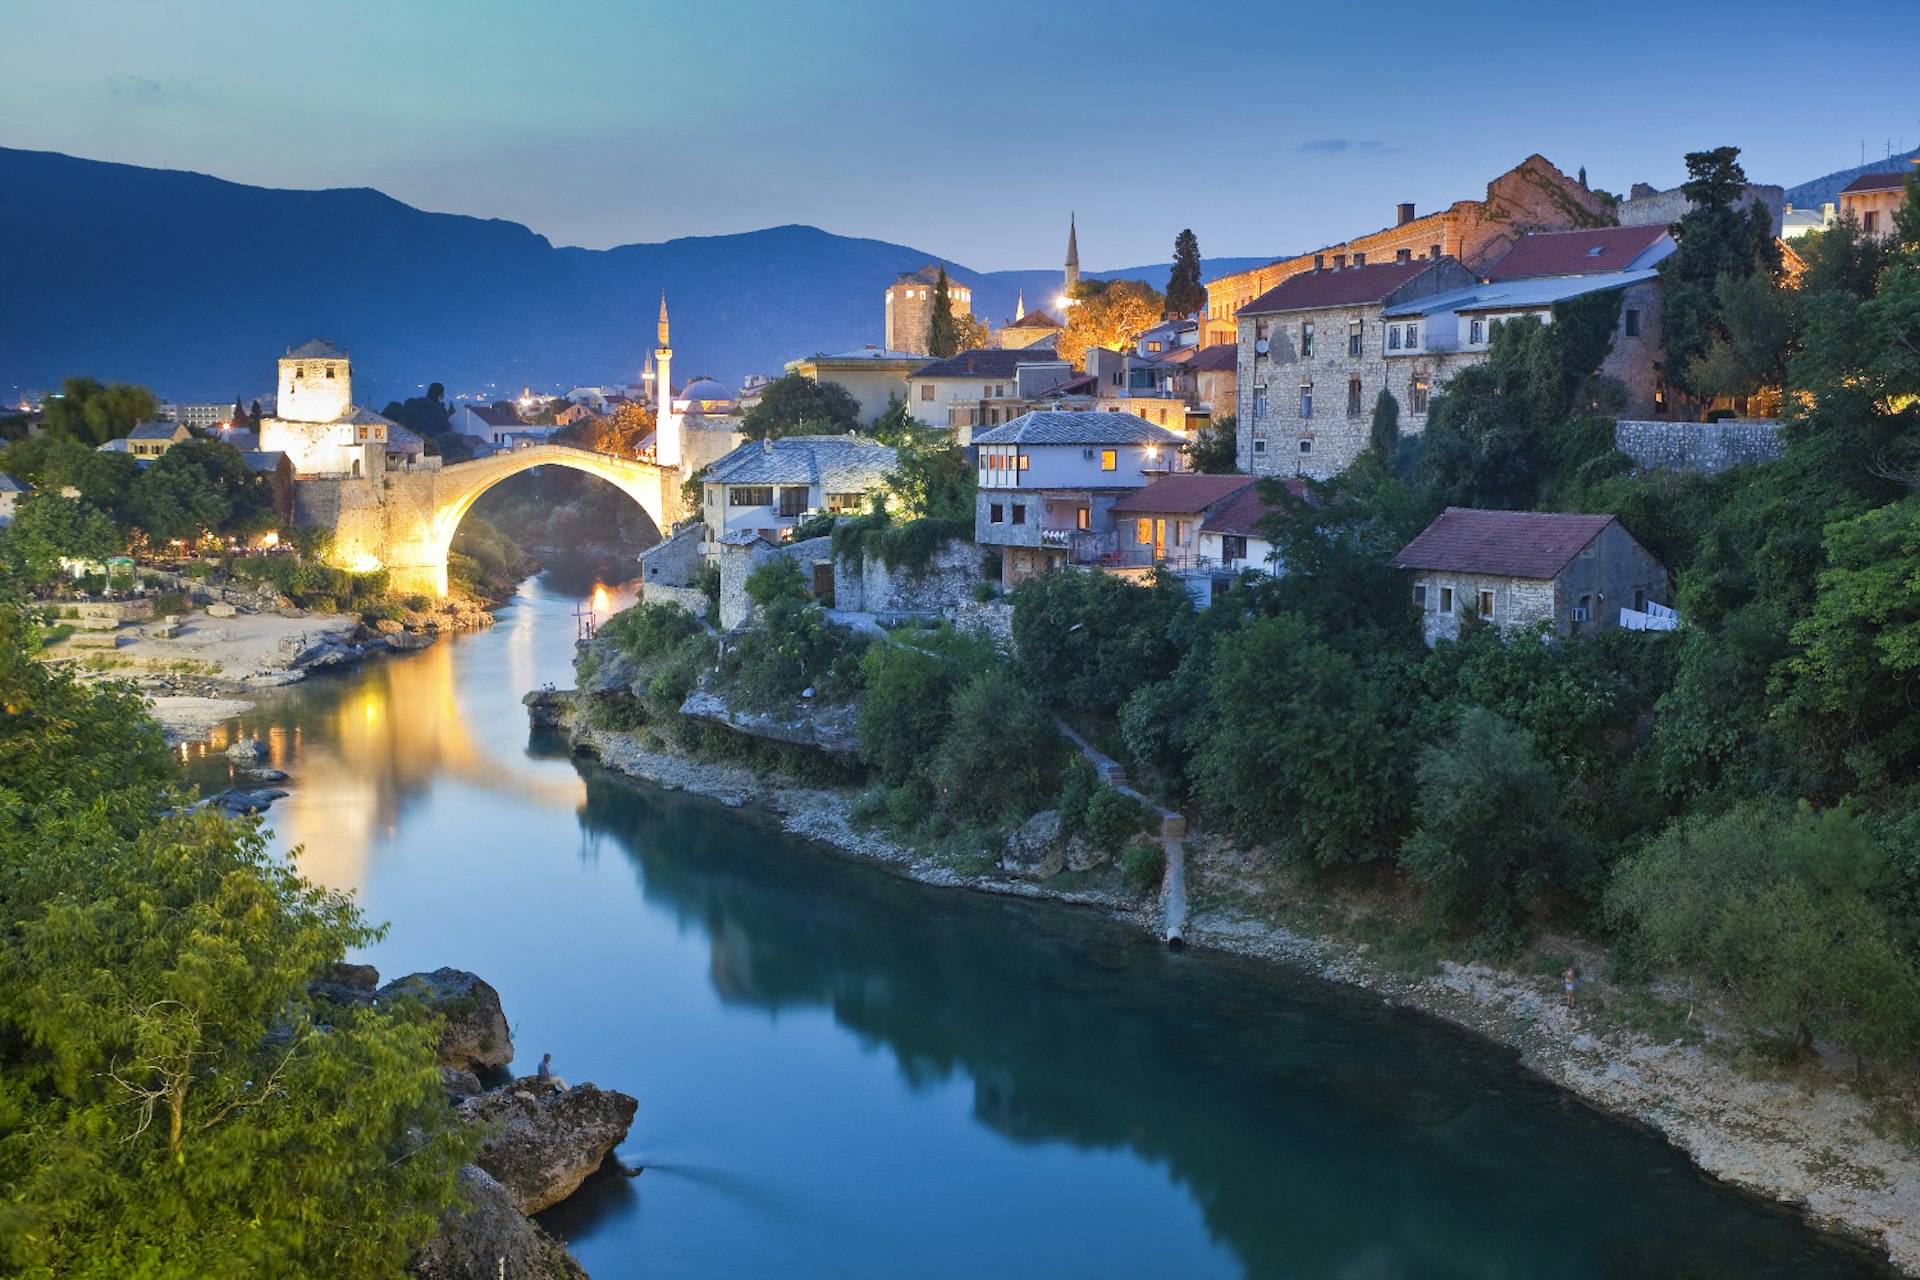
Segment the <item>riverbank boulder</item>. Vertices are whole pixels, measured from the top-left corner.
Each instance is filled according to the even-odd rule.
[[[515,1207],[524,1213],[536,1213],[569,1197],[592,1172],[601,1167],[628,1132],[638,1104],[633,1097],[585,1083],[560,1091],[532,1077],[523,1077],[460,1103],[455,1112],[462,1119],[492,1131],[475,1162],[505,1188]]]
[[[235,741],[225,750],[226,757],[237,762],[253,762],[265,758],[268,753],[266,745],[258,739],[250,738],[243,738]]]
[[[570,691],[546,689],[527,693],[521,701],[527,707],[530,727],[537,728],[558,728],[564,724],[566,716],[571,712],[574,694]]]
[[[382,1000],[416,997],[446,1020],[439,1052],[439,1064],[457,1071],[504,1067],[513,1057],[511,1035],[496,989],[473,973],[445,966],[430,973],[413,973],[389,983],[377,993]]]
[[[384,643],[392,650],[406,652],[421,650],[431,646],[435,639],[435,635],[405,631],[398,631],[384,636]]]
[[[205,801],[207,805],[235,816],[256,814],[264,811],[275,801],[291,793],[283,789],[267,787],[250,789],[233,788],[216,793]]]
[[[1076,832],[1067,842],[1064,852],[1065,867],[1073,871],[1086,871],[1111,861],[1111,855],[1097,844],[1084,832]]]
[[[315,998],[338,1004],[371,1004],[375,998],[379,977],[377,969],[371,965],[336,963],[331,965],[326,975],[307,984],[307,991]]]
[[[1057,810],[1044,810],[1033,815],[1008,836],[999,864],[1002,869],[1025,879],[1044,880],[1058,874],[1066,863],[1060,839],[1060,816]]]
[[[587,1280],[587,1273],[561,1243],[532,1223],[517,1207],[507,1190],[482,1168],[468,1164],[459,1170],[459,1182],[470,1203],[469,1209],[444,1216],[439,1234],[419,1251],[409,1269],[420,1280],[494,1280],[498,1277],[562,1277],[566,1280]]]

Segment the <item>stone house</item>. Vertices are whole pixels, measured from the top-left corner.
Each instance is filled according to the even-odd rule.
[[[1071,364],[1059,358],[1050,345],[1016,349],[983,348],[923,364],[907,378],[909,414],[929,426],[953,429],[958,445],[969,445],[976,430],[1004,424],[1037,407],[1042,394],[1078,377]]]
[[[732,534],[751,534],[773,544],[786,540],[802,518],[814,513],[858,514],[868,509],[871,495],[881,490],[898,460],[895,449],[861,437],[849,436],[795,436],[745,442],[712,464],[703,477],[702,515],[709,555]]]
[[[1208,304],[1200,338],[1204,345],[1236,341],[1238,310],[1289,278],[1328,263],[1351,264],[1403,262],[1452,256],[1474,272],[1498,259],[1523,236],[1537,232],[1613,225],[1615,217],[1612,205],[1536,153],[1488,184],[1485,199],[1459,201],[1436,213],[1417,215],[1413,203],[1398,204],[1395,222],[1384,229],[1320,250],[1218,278],[1207,285]]]
[[[980,547],[1002,553],[1002,587],[1070,563],[1099,564],[1117,550],[1109,511],[1116,501],[1180,467],[1182,436],[1129,413],[1035,411],[974,436],[978,482],[975,534]]]
[[[1024,349],[1039,346],[1053,347],[1065,327],[1044,310],[1029,311],[992,334],[998,346],[1007,349]]]
[[[1165,566],[1177,572],[1192,572],[1207,566],[1202,565],[1201,530],[1206,518],[1256,483],[1251,475],[1164,474],[1145,487],[1124,495],[1108,508],[1115,535],[1115,547],[1110,563],[1130,567]]]
[[[159,422],[147,422],[134,426],[125,438],[127,442],[127,452],[143,464],[163,455],[175,445],[192,440],[192,435],[186,426],[177,423]]]
[[[829,354],[818,354],[786,363],[787,373],[798,373],[816,384],[827,382],[839,385],[858,401],[860,421],[870,423],[886,411],[891,400],[905,400],[908,394],[907,376],[927,364],[925,354],[894,350],[869,345]]]
[[[1858,223],[1864,235],[1877,240],[1890,240],[1895,233],[1894,214],[1905,202],[1905,184],[1911,170],[1903,172],[1868,173],[1856,178],[1840,191],[1838,198],[1842,217],[1851,214]]]
[[[1199,531],[1199,552],[1202,564],[1218,576],[1232,577],[1249,570],[1280,577],[1285,567],[1274,559],[1275,549],[1262,527],[1264,520],[1275,512],[1263,499],[1256,483],[1240,489],[1209,513]],[[1296,497],[1307,498],[1306,486],[1297,476],[1280,481]]]
[[[490,444],[503,445],[508,443],[510,437],[532,434],[539,439],[551,434],[558,426],[532,426],[523,422],[516,414],[480,405],[462,405],[453,412],[452,422],[453,431],[462,435],[478,436]]]
[[[243,460],[250,471],[264,478],[270,490],[273,510],[283,523],[292,521],[294,517],[294,471],[291,461],[283,451],[251,451],[243,453]]]
[[[1238,349],[1237,341],[1201,348],[1186,362],[1186,373],[1194,381],[1193,406],[1198,413],[1215,417],[1227,416],[1236,412]]]
[[[1545,624],[1559,638],[1587,636],[1619,625],[1621,609],[1645,610],[1648,603],[1666,604],[1667,573],[1613,516],[1449,508],[1394,557],[1393,566],[1410,572],[1413,606],[1419,612],[1426,643],[1457,638],[1464,619],[1475,618],[1509,632]]]
[[[1369,443],[1372,410],[1379,391],[1390,386],[1383,311],[1387,307],[1475,284],[1474,277],[1452,257],[1439,258],[1352,266],[1343,263],[1295,275],[1240,309],[1237,363],[1238,464],[1253,475],[1305,475],[1325,480],[1347,467]],[[1418,430],[1425,416],[1402,411],[1402,430]]]

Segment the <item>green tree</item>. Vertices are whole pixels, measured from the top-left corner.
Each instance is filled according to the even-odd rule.
[[[1191,229],[1185,229],[1176,236],[1173,261],[1165,297],[1167,311],[1180,316],[1192,316],[1204,310],[1206,303],[1206,293],[1202,281],[1202,261],[1197,238]]]
[[[1189,469],[1195,472],[1211,474],[1236,474],[1239,470],[1237,463],[1237,417],[1231,413],[1210,420],[1197,431],[1193,440],[1184,447]]]
[[[1529,734],[1492,711],[1474,706],[1461,713],[1455,731],[1443,742],[1423,750],[1417,770],[1416,831],[1400,848],[1400,864],[1428,891],[1430,904],[1453,925],[1478,928],[1478,949],[1489,954],[1508,954],[1519,941],[1518,930],[1525,908],[1550,888],[1577,888],[1586,870],[1573,858],[1574,845],[1562,817],[1558,783],[1538,755]]]
[[[139,472],[139,465],[129,454],[102,451],[67,438],[47,435],[9,445],[0,456],[0,469],[40,489],[58,492],[70,487],[95,508],[112,513],[121,508]]]
[[[865,686],[859,714],[859,755],[890,785],[898,785],[919,774],[945,734],[952,718],[953,674],[950,664],[938,656],[905,643],[874,644],[861,659]]]
[[[990,819],[1026,817],[1058,786],[1060,739],[1040,702],[1007,671],[995,669],[976,675],[952,695],[950,726],[928,765],[927,775],[944,810],[956,817]]]
[[[1391,464],[1397,458],[1400,445],[1399,416],[1399,404],[1390,391],[1383,387],[1376,400],[1370,427],[1369,447]]]
[[[125,383],[102,384],[90,377],[66,378],[59,394],[49,397],[43,408],[45,426],[51,435],[85,444],[98,445],[127,434],[137,424],[154,419],[158,409],[158,400],[148,388]]]
[[[1771,213],[1760,201],[1743,210],[1736,207],[1747,182],[1735,147],[1727,146],[1685,156],[1689,178],[1681,188],[1693,206],[1671,228],[1677,240],[1677,250],[1659,264],[1664,286],[1663,338],[1666,350],[1661,366],[1670,387],[1693,396],[1707,394],[1694,380],[1696,365],[1720,341],[1731,339],[1723,313],[1719,282],[1724,275],[1737,283],[1758,272],[1772,279],[1779,273],[1780,253],[1772,235]],[[1701,370],[1724,372],[1724,368],[1708,365]]]
[[[945,268],[940,266],[932,294],[932,306],[929,324],[928,353],[935,359],[948,358],[959,351],[959,336],[951,304],[950,284]]]
[[[1024,685],[1038,693],[1044,704],[1100,713],[1116,712],[1136,688],[1166,678],[1179,660],[1178,641],[1192,618],[1191,598],[1177,582],[1163,579],[1144,587],[1110,575],[1094,573],[1054,573],[1025,579],[1012,590],[1013,635]]]
[[[1898,930],[1879,900],[1889,877],[1883,854],[1845,808],[1816,813],[1805,806],[1796,812],[1776,802],[1753,801],[1715,817],[1695,816],[1677,824],[1617,868],[1607,895],[1607,914],[1644,959],[1705,981],[1757,1030],[1804,1054],[1821,1035],[1860,1053],[1907,1055],[1920,1048],[1920,980]]]
[[[1369,450],[1325,485],[1308,482],[1303,494],[1273,478],[1259,481],[1261,498],[1272,511],[1261,526],[1285,572],[1274,588],[1281,608],[1307,618],[1324,635],[1351,647],[1350,633],[1382,634],[1404,645],[1413,641],[1405,576],[1390,563],[1395,554],[1432,519],[1433,511],[1392,474],[1384,460]]]
[[[859,401],[837,383],[827,381],[818,383],[799,373],[790,373],[766,385],[757,404],[742,417],[741,430],[748,439],[776,438],[791,434],[843,434],[856,429],[860,419]]]
[[[36,492],[18,501],[13,522],[3,532],[8,561],[28,582],[49,582],[61,576],[61,560],[100,562],[120,551],[125,542],[112,519],[83,500],[70,499],[56,493]]]
[[[1122,280],[1113,282],[1082,280],[1077,300],[1067,311],[1065,327],[1056,343],[1057,354],[1079,368],[1085,368],[1085,352],[1092,347],[1120,350],[1131,347],[1140,335],[1163,319],[1167,305],[1164,297],[1144,282]]]

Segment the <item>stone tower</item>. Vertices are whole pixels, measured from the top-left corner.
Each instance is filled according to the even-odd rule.
[[[900,275],[885,293],[885,345],[889,350],[923,355],[928,353],[932,311],[932,300],[940,269],[939,265],[931,263],[914,272]],[[971,290],[948,275],[950,309],[956,320],[971,315]]]
[[[349,353],[324,340],[314,339],[295,349],[289,349],[279,361],[278,396],[275,417],[283,421],[309,423],[332,423],[344,416],[352,403]]]
[[[667,303],[663,289],[657,324],[657,346],[654,352],[657,394],[655,458],[662,467],[677,468],[681,461],[681,424],[673,404],[671,369],[672,352],[670,342]]]
[[[1077,229],[1074,215],[1070,213],[1070,228],[1065,263],[1065,285],[1064,296],[1069,299],[1073,299],[1080,280],[1080,265],[1077,247]]]

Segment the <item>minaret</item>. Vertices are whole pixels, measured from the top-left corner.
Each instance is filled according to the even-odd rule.
[[[1074,297],[1080,278],[1080,265],[1077,247],[1077,231],[1074,215],[1070,213],[1070,229],[1065,264],[1065,295],[1069,300]]]
[[[653,354],[657,370],[657,397],[655,458],[662,467],[678,468],[681,460],[681,422],[673,407],[671,372],[672,351],[670,346],[668,308],[663,289],[657,325],[657,346]]]
[[[1023,289],[1017,293],[1017,300],[1015,320],[1017,322],[1025,318]]]

